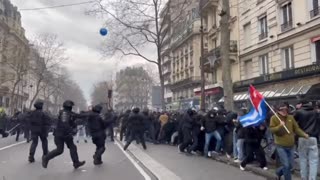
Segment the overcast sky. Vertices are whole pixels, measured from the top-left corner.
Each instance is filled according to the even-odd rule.
[[[99,29],[104,25],[103,20],[92,16],[85,15],[85,11],[90,7],[89,3],[86,5],[60,8],[56,9],[51,9],[36,11],[21,11],[22,17],[22,24],[26,31],[26,36],[30,39],[40,33],[56,33],[64,43],[67,49],[67,55],[71,58],[65,66],[66,66],[73,76],[72,78],[78,83],[84,92],[88,101],[92,89],[93,83],[106,79],[109,79],[114,72],[127,65],[144,62],[141,60],[120,61],[120,62],[113,59],[103,59],[98,49],[103,40],[107,40],[111,36],[104,37],[100,36]],[[73,3],[84,2],[85,0],[81,1],[77,0],[12,0],[10,1],[20,9],[43,7],[55,5],[59,5]]]

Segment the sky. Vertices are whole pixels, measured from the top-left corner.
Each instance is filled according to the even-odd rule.
[[[90,101],[90,95],[94,83],[111,78],[114,73],[124,67],[139,63],[145,62],[136,58],[130,59],[130,61],[124,60],[119,61],[113,58],[106,58],[102,56],[99,50],[102,42],[107,40],[112,37],[108,35],[104,37],[99,34],[100,27],[103,27],[104,23],[103,19],[100,19],[91,15],[86,15],[85,12],[90,9],[90,4],[77,6],[35,11],[20,11],[22,16],[22,25],[26,32],[26,38],[31,39],[40,33],[53,33],[58,35],[59,40],[63,42],[67,50],[66,52],[69,59],[65,65],[72,75],[72,79],[76,81],[79,84],[83,91],[87,100]],[[11,0],[12,3],[20,9],[34,8],[52,6],[74,3],[85,2],[78,0]]]

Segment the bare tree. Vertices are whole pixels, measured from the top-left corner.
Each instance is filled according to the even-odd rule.
[[[58,70],[60,65],[68,59],[65,54],[66,49],[64,47],[63,43],[59,41],[57,35],[51,34],[41,34],[32,41],[33,48],[33,52],[31,54],[31,60],[33,64],[31,68],[34,75],[36,79],[36,83],[35,88],[36,88],[35,93],[31,100],[29,107],[30,108],[38,96],[40,91],[44,89],[43,81],[47,78],[47,80],[50,80],[50,73],[53,73]]]
[[[18,87],[21,82],[22,84],[23,78],[27,72],[29,63],[27,57],[29,50],[29,49],[26,43],[22,43],[19,41],[13,40],[12,38],[8,37],[4,39],[4,44],[2,52],[2,65],[7,69],[3,69],[4,75],[4,77],[2,77],[2,84],[7,84],[12,88],[9,88],[10,92],[10,103],[9,105],[10,109],[10,113],[13,113],[14,107],[15,109],[18,101],[19,92],[17,92]]]
[[[97,0],[96,7],[89,12],[108,17],[108,19],[106,23],[112,33],[111,34],[112,38],[109,38],[103,50],[104,53],[108,55],[114,55],[119,52],[125,56],[133,56],[141,58],[156,65],[158,70],[161,88],[162,108],[165,109],[164,92],[164,79],[162,75],[162,58],[161,53],[164,51],[163,46],[165,38],[170,34],[169,30],[165,28],[165,24],[162,20],[166,17],[170,17],[169,21],[176,22],[180,19],[191,0],[112,0]],[[153,51],[157,52],[155,54],[149,53]]]

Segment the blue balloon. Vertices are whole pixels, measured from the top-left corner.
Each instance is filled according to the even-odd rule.
[[[108,34],[108,30],[106,28],[102,28],[100,29],[100,33],[102,36],[106,36]]]

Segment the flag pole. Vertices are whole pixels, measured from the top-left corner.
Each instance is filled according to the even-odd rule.
[[[264,101],[269,108],[281,123],[281,119],[280,118],[270,105],[269,105],[267,101],[266,102],[264,98]],[[287,125],[283,125],[283,126],[287,132],[289,135],[290,133],[290,132],[286,126]]]

